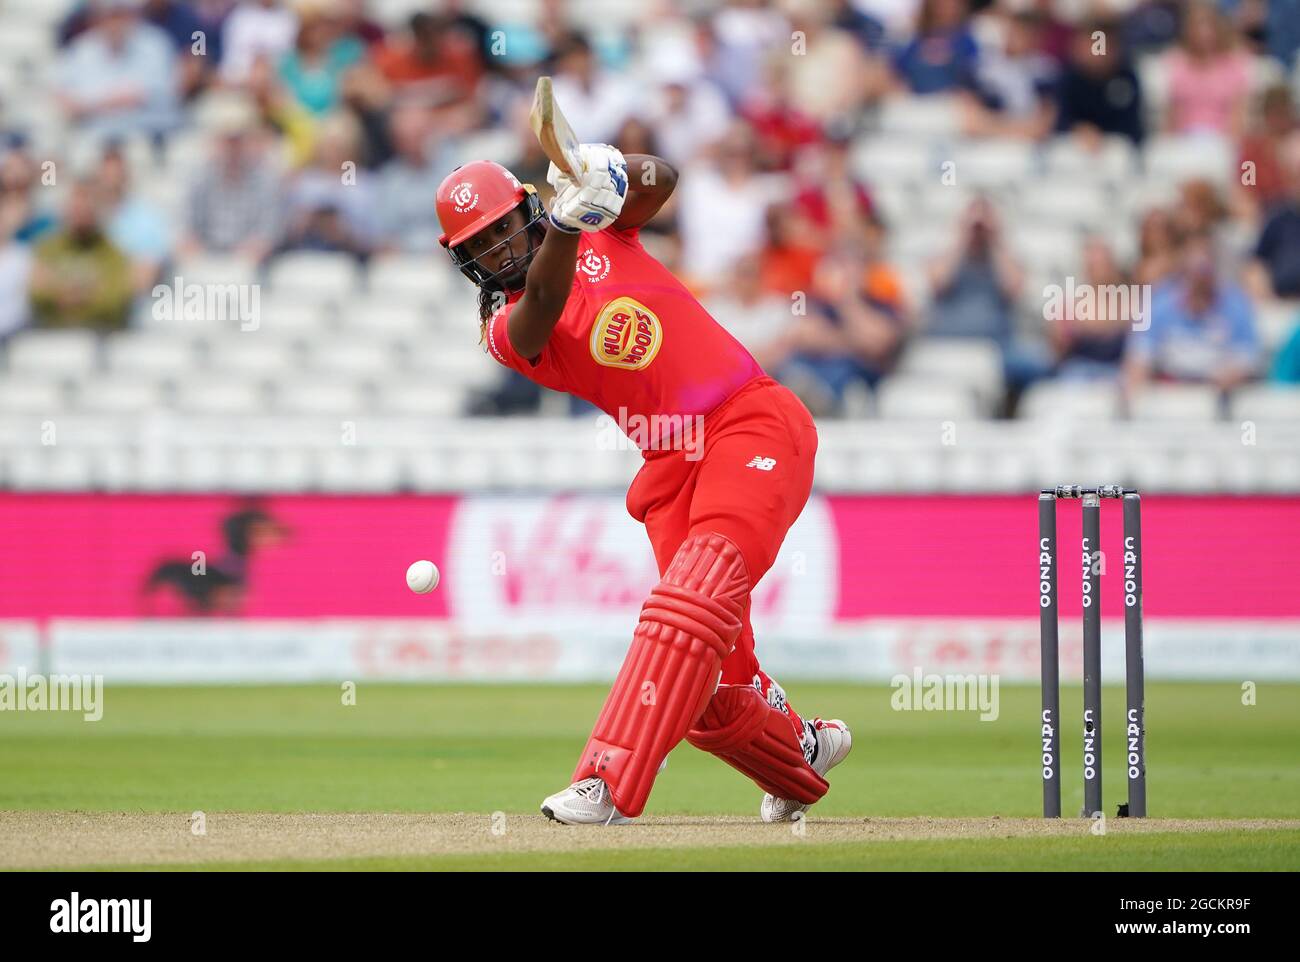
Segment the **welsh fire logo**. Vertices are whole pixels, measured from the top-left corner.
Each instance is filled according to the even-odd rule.
[[[600,310],[591,329],[590,348],[593,359],[603,366],[640,371],[652,363],[662,344],[662,328],[657,316],[644,305],[629,297],[619,297],[609,302]]]
[[[479,194],[474,191],[472,182],[463,182],[456,185],[451,191],[451,199],[458,213],[465,213],[475,208],[479,199]]]

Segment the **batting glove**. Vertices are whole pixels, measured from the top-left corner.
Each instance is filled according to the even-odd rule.
[[[607,145],[583,143],[579,149],[583,170],[576,181],[551,164],[546,178],[557,193],[550,212],[552,223],[562,230],[598,231],[616,221],[626,197],[628,184],[626,162],[621,152]]]

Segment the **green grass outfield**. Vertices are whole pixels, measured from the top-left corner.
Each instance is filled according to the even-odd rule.
[[[0,811],[157,813],[296,812],[475,813],[533,818],[542,797],[564,786],[604,695],[604,686],[448,686],[359,684],[355,706],[344,706],[338,687],[109,687],[102,721],[88,724],[72,713],[0,713]],[[1090,835],[1084,822],[1075,837],[916,838],[816,844],[817,819],[850,821],[886,817],[1033,817],[1040,812],[1038,686],[1002,687],[999,719],[981,722],[975,712],[893,712],[887,685],[803,684],[786,686],[797,709],[845,718],[855,731],[854,754],[832,773],[832,791],[813,811],[802,843],[758,848],[731,844],[551,852],[503,851],[340,858],[244,859],[230,867],[299,868],[863,868],[1300,869],[1300,828],[1246,831],[1218,825],[1215,831]],[[1147,691],[1149,815],[1186,819],[1300,819],[1300,684],[1259,684],[1254,705],[1244,705],[1238,683],[1149,683]],[[756,816],[759,794],[746,780],[716,760],[683,744],[660,777],[647,813],[659,816]],[[1125,795],[1122,686],[1104,692],[1104,782],[1109,816]],[[1081,806],[1079,688],[1062,691],[1065,813]],[[223,864],[172,859],[173,868]]]

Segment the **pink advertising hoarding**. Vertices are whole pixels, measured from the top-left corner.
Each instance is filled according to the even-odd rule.
[[[474,623],[526,622],[560,614],[569,619],[633,616],[655,576],[648,546],[618,497],[272,496],[253,502],[234,496],[52,495],[0,494],[0,619],[157,617],[202,614],[266,619],[332,617],[429,618]],[[874,618],[949,617],[991,618],[1032,617],[1036,611],[1036,513],[1033,495],[1010,497],[850,496],[815,498],[755,601],[755,614],[794,631],[812,631],[819,624]],[[1300,497],[1154,496],[1144,503],[1146,614],[1157,619],[1293,618],[1300,615],[1295,562],[1300,555]],[[1062,504],[1059,511],[1062,615],[1078,612],[1079,582],[1069,558],[1079,539],[1079,506]],[[404,568],[418,558],[430,558],[443,569],[443,586],[428,596],[415,596],[404,586]],[[1119,507],[1103,508],[1103,547],[1109,559],[1120,557]],[[1103,612],[1120,612],[1119,579],[1104,579]]]

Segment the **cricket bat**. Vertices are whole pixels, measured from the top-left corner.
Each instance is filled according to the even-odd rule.
[[[579,141],[555,101],[550,76],[540,76],[537,82],[529,120],[532,129],[548,159],[571,178],[577,180],[582,172],[579,150]]]

